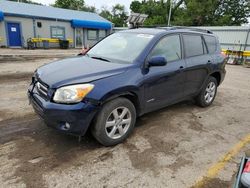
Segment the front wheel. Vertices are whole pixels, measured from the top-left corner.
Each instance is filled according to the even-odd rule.
[[[210,76],[207,81],[205,85],[200,93],[197,97],[196,100],[198,105],[202,107],[206,107],[212,104],[216,96],[217,90],[217,85],[218,87],[217,80],[215,78]]]
[[[98,114],[91,129],[92,135],[102,144],[106,146],[110,146],[118,144],[124,141],[129,135],[132,131],[134,127],[136,120],[136,111],[134,106],[132,102],[125,98],[117,98],[105,104],[101,110]]]

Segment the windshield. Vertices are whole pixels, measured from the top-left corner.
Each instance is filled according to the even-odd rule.
[[[153,37],[153,35],[144,34],[132,33],[124,33],[120,32],[122,33],[115,33],[102,40],[102,41],[97,44],[92,48],[91,48],[87,54],[91,57],[100,58],[104,58],[110,60],[112,63],[112,60],[116,60],[127,63],[132,63],[138,56],[146,46]]]

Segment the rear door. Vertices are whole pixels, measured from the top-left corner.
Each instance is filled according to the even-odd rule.
[[[208,69],[213,60],[210,54],[208,54],[207,48],[204,41],[203,36],[199,34],[184,34],[182,35],[183,39],[185,56],[185,59],[187,67],[185,71],[186,73],[186,78],[185,82],[184,95],[187,96],[195,94],[201,89],[202,85],[206,78],[209,71]]]

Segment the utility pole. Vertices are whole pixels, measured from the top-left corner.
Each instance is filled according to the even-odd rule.
[[[170,5],[168,17],[168,26],[170,26],[171,13],[172,9],[172,0],[168,0],[170,1]]]

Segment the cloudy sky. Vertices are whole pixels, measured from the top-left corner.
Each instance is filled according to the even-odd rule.
[[[129,11],[129,6],[132,0],[85,0],[85,3],[88,5],[94,6],[98,9],[99,9],[103,6],[106,6],[108,8],[112,7],[112,5],[119,3],[123,5],[125,5],[126,9],[126,11],[130,12]],[[33,1],[41,3],[47,5],[52,4],[56,1],[54,0],[33,0]]]

